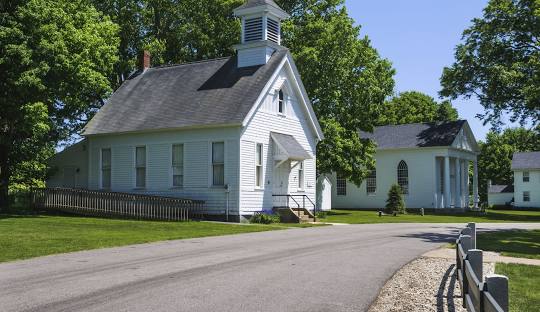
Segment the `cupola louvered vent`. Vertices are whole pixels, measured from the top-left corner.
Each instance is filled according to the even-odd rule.
[[[276,21],[268,17],[267,22],[267,39],[277,44],[280,44],[279,39],[280,38],[279,33],[280,35],[279,23]]]
[[[248,42],[262,40],[263,38],[263,24],[262,17],[255,17],[257,18],[253,18],[247,19],[245,20],[244,29],[244,42]]]

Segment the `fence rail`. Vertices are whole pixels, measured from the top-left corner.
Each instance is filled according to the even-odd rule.
[[[462,291],[463,305],[469,312],[508,312],[508,278],[502,275],[492,274],[483,278],[483,254],[482,250],[476,249],[476,227],[475,223],[469,223],[465,229],[461,230],[459,237],[456,241],[456,272]]]
[[[138,194],[98,191],[94,191],[82,189],[60,188],[40,188],[31,190],[31,199],[32,205],[35,209],[50,210],[57,210],[82,215],[106,217],[120,217],[138,219],[176,221],[186,221],[190,219],[202,217],[204,206],[204,201],[187,199]]]

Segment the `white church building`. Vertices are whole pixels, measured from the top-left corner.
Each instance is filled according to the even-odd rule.
[[[316,197],[316,147],[323,135],[293,58],[287,49],[281,46],[280,22],[289,16],[271,0],[250,0],[233,11],[242,21],[241,42],[234,46],[237,52],[234,56],[185,64],[150,67],[150,56],[146,52],[141,59],[139,69],[117,89],[84,129],[84,140],[56,155],[49,163],[58,170],[47,182],[48,186],[78,187],[94,190],[148,194],[204,200],[209,214],[227,214],[238,220],[257,212],[270,212],[273,208],[287,206],[288,201],[304,202],[307,209],[312,210]]]
[[[471,205],[478,206],[478,178],[477,157],[479,150],[477,143],[467,121],[459,120],[442,123],[419,123],[376,127],[373,133],[358,133],[363,138],[373,140],[377,145],[375,157],[376,164],[375,168],[359,187],[336,174],[332,175],[332,208],[345,209],[380,209],[385,207],[388,193],[392,184],[400,185],[404,193],[404,198],[407,208],[420,208],[465,210]],[[472,191],[471,192],[468,172],[469,166],[473,167]]]

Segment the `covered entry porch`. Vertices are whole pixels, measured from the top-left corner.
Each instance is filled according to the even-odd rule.
[[[477,156],[474,152],[448,150],[447,155],[438,155],[434,157],[435,174],[434,179],[435,190],[433,195],[434,197],[434,208],[455,208],[468,209],[472,206],[474,208],[478,208],[479,199],[478,194],[478,167]],[[469,176],[469,170],[472,166],[472,190],[471,183]]]

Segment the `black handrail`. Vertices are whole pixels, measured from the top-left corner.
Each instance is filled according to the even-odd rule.
[[[297,204],[297,208],[299,209],[300,207],[299,202],[293,198],[295,197],[302,197],[302,201],[303,203],[302,208],[307,210],[305,201],[306,197],[313,207],[313,213],[314,221],[316,221],[316,204],[305,194],[274,194],[273,197],[287,197],[287,207],[290,208],[289,201],[289,199],[291,199]],[[298,210],[298,217],[300,220],[300,211]]]

